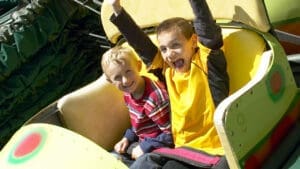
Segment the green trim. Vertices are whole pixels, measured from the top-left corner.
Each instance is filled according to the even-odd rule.
[[[276,27],[289,24],[300,22],[300,17],[295,17],[297,18],[294,18],[286,20],[282,20],[274,22],[271,23],[273,27]]]
[[[270,20],[270,21],[273,26],[278,25],[278,23],[286,23],[286,21],[295,21],[295,19],[299,21],[300,15],[299,11],[300,9],[299,0],[264,0],[267,14],[268,13]]]
[[[14,147],[9,154],[8,162],[14,164],[18,164],[23,163],[30,159],[34,156],[38,154],[40,152],[46,141],[47,135],[46,131],[42,128],[39,128],[29,132],[22,137],[21,138]],[[41,137],[41,141],[37,148],[35,149],[30,153],[22,157],[15,157],[14,154],[15,151],[22,141],[27,137],[34,133],[36,133],[41,134],[42,138]]]
[[[257,151],[261,149],[267,142],[270,138],[276,128],[281,121],[290,113],[292,113],[293,108],[300,102],[300,90],[298,90],[298,91],[290,105],[288,109],[279,121],[272,129],[269,133],[256,144],[246,155],[239,160],[239,162],[240,166],[244,166],[247,159],[253,154]]]

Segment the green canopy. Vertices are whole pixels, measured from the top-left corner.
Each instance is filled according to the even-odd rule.
[[[84,85],[96,79],[101,73],[99,62],[100,57],[104,49],[99,46],[103,45],[107,45],[105,40],[100,40],[87,35],[91,32],[100,35],[102,31],[100,27],[98,16],[80,7],[72,1],[52,0],[39,0],[26,4],[20,9],[13,8],[4,14],[0,16],[0,53],[0,149],[10,137],[23,123],[40,110],[63,95]],[[0,3],[5,3],[1,0]]]

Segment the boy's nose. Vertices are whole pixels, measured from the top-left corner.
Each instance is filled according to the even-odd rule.
[[[129,81],[129,79],[128,78],[124,76],[122,79],[122,82],[125,86]]]
[[[172,49],[168,49],[166,54],[169,59],[173,59],[175,55],[173,50]]]

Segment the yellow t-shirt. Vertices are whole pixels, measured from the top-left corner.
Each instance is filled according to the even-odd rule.
[[[211,154],[217,155],[224,155],[224,149],[222,147],[213,122],[215,106],[210,92],[207,75],[207,67],[206,62],[209,50],[210,49],[204,48],[201,52],[197,52],[193,57],[190,71],[185,73],[176,73],[175,70],[169,67],[159,59],[154,60],[153,64],[157,64],[153,67],[157,67],[159,62],[164,67],[167,86],[171,104],[171,116],[172,132],[176,148],[179,147],[185,146],[204,151]],[[159,55],[155,57],[160,57]]]

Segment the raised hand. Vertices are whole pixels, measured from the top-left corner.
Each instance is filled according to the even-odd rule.
[[[117,16],[119,14],[122,8],[121,3],[120,5],[120,0],[107,0],[107,1],[111,6],[112,4],[113,11],[114,9],[114,12]]]

